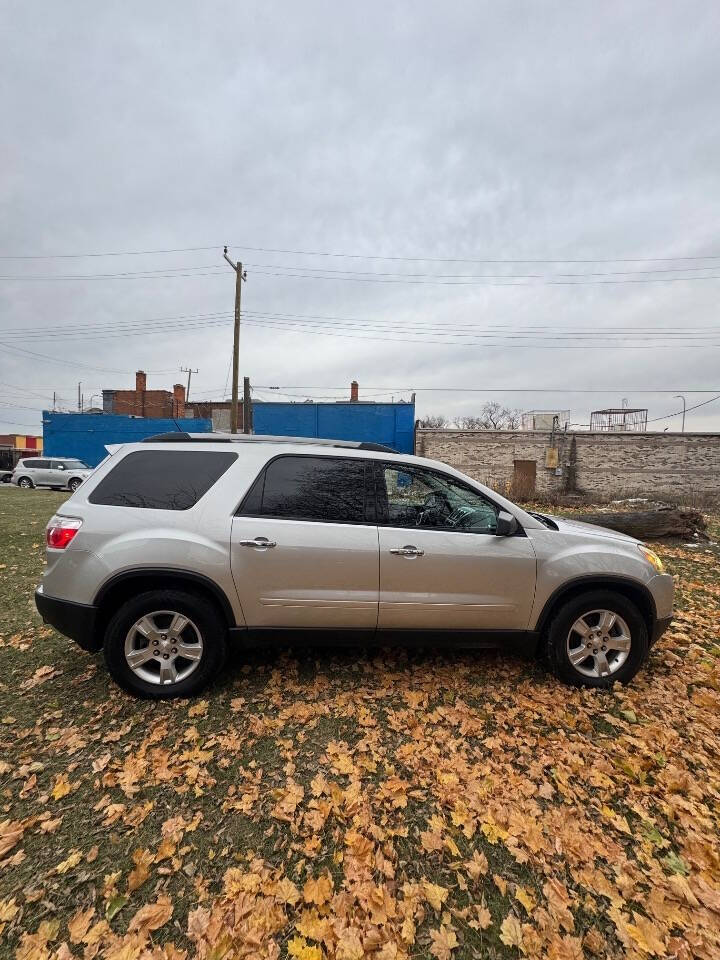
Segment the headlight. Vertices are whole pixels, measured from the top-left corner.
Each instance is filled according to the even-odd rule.
[[[654,552],[642,544],[638,544],[638,548],[645,558],[655,569],[658,573],[662,573],[664,570],[664,566],[660,557]]]

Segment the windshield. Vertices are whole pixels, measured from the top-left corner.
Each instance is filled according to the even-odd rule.
[[[68,460],[60,461],[69,469],[90,469],[90,467],[84,462],[78,459],[70,459]]]

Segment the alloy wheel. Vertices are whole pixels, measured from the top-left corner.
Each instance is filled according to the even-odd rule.
[[[619,670],[626,661],[631,651],[632,640],[630,630],[625,620],[612,610],[599,610],[586,612],[575,621],[569,631],[566,643],[567,655],[570,663],[578,673],[588,677],[599,678],[611,676]]]
[[[191,675],[198,667],[203,655],[203,639],[198,627],[185,615],[176,611],[160,610],[144,615],[132,625],[126,636],[124,648],[126,662],[132,671],[144,681],[158,685],[169,685],[179,683]]]

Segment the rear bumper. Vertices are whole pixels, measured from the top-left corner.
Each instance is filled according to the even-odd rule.
[[[44,622],[55,628],[60,633],[73,640],[83,649],[93,652],[98,650],[101,645],[98,641],[96,629],[98,610],[96,606],[77,603],[48,596],[43,592],[42,585],[35,590],[35,600],[36,606]]]

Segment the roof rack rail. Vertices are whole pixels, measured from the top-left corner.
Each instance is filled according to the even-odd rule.
[[[232,443],[257,442],[299,444],[314,446],[325,446],[337,448],[345,448],[393,454],[397,454],[398,451],[386,445],[370,442],[346,441],[320,438],[245,434],[205,433],[190,433],[183,431],[178,431],[154,435],[142,439],[142,443],[188,443]]]

